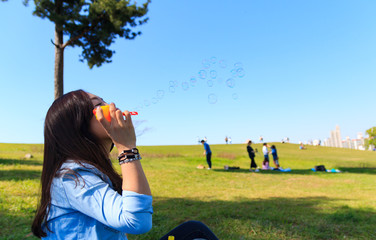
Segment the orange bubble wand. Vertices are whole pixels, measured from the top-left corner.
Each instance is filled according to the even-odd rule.
[[[106,106],[100,106],[102,109],[104,117],[110,122],[111,122],[111,118],[109,110],[109,105],[104,105]],[[132,115],[138,115],[138,112],[133,111],[129,113]],[[96,113],[96,107],[93,111],[93,113],[96,117],[97,116]],[[123,115],[125,116],[125,114],[123,111]]]

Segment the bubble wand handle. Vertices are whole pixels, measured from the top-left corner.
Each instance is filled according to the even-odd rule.
[[[106,106],[101,106],[104,117],[110,122],[111,122],[111,118],[109,110],[109,105],[104,105]],[[132,112],[128,112],[132,115],[138,115],[138,112],[134,111],[130,111]],[[93,113],[97,118],[96,111],[96,107],[93,111]],[[125,114],[123,111],[123,115],[125,116]]]

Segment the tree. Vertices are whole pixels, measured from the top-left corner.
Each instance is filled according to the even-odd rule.
[[[46,18],[55,24],[55,39],[53,43],[55,47],[55,71],[54,75],[55,95],[55,99],[63,95],[63,79],[64,57],[64,49],[68,46],[74,47],[77,46],[83,49],[80,59],[82,62],[87,61],[89,68],[98,67],[105,63],[111,62],[111,57],[115,52],[108,48],[118,36],[130,40],[141,34],[141,32],[135,32],[130,29],[148,22],[146,15],[148,10],[148,6],[151,0],[148,0],[140,6],[127,0],[34,0],[35,6],[33,14],[43,19]],[[68,40],[64,42],[63,35],[68,36]],[[24,3],[27,4],[28,0]]]
[[[376,127],[373,127],[371,128],[367,130],[366,129],[366,133],[367,133],[369,137],[367,143],[366,142],[367,148],[371,145],[376,146]]]

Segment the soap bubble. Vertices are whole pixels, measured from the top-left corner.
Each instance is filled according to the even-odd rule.
[[[230,72],[233,77],[236,77],[237,75],[237,70],[236,69],[232,69]]]
[[[237,68],[242,68],[243,66],[241,62],[238,62],[234,64],[234,67]]]
[[[243,68],[239,68],[235,71],[237,72],[237,76],[240,77],[244,77],[245,73]]]
[[[226,80],[226,85],[231,88],[234,88],[235,86],[235,80],[232,78],[230,78]]]
[[[238,95],[237,93],[233,93],[232,96],[233,99],[236,100],[237,100],[239,96]]]
[[[186,91],[189,89],[189,83],[187,82],[183,82],[182,84],[182,88],[185,92]]]
[[[211,63],[214,64],[217,62],[217,58],[216,57],[212,57],[210,60]]]
[[[191,77],[190,80],[191,86],[193,87],[197,84],[197,80],[196,77]]]
[[[212,87],[214,84],[215,83],[211,80],[208,80],[207,83],[208,87]]]
[[[164,92],[163,90],[158,90],[157,93],[157,97],[158,99],[162,99],[163,98],[165,93]]]
[[[158,99],[155,97],[152,98],[152,103],[155,104],[158,102]]]
[[[212,93],[208,95],[208,102],[211,104],[215,104],[217,101],[217,96],[214,94]]]
[[[148,100],[144,100],[144,106],[146,107],[150,106],[150,101]]]
[[[226,68],[227,66],[227,65],[226,61],[222,59],[222,60],[219,61],[219,66],[222,68]]]
[[[169,81],[169,85],[170,87],[174,87],[175,86],[175,82],[173,81]]]
[[[217,77],[217,71],[213,70],[211,71],[210,72],[210,76],[213,80],[214,79]]]
[[[203,68],[206,69],[210,68],[210,61],[206,59],[205,58],[202,62]]]
[[[175,93],[175,87],[174,86],[170,86],[169,89],[170,94],[171,93]]]
[[[206,77],[206,71],[204,70],[200,70],[198,74],[199,74],[199,76],[201,79],[205,79]]]

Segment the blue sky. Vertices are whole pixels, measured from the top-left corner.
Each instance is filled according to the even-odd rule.
[[[115,102],[119,108],[138,111],[140,115],[133,118],[137,127],[139,145],[195,144],[197,138],[207,137],[209,144],[223,143],[226,135],[231,137],[234,143],[242,143],[249,139],[257,140],[261,134],[265,141],[278,141],[287,136],[294,142],[326,138],[337,124],[341,127],[342,136],[356,137],[357,132],[362,132],[375,125],[376,113],[373,105],[376,86],[376,1],[357,1],[335,0],[309,1],[199,0],[166,0],[151,2],[149,10],[149,22],[138,28],[143,34],[132,41],[118,39],[110,48],[116,51],[111,63],[90,70],[85,63],[79,62],[80,48],[67,48],[65,52],[64,92],[83,89],[103,97],[107,102]],[[54,48],[50,41],[54,38],[54,26],[51,22],[32,16],[33,4],[25,8],[21,1],[0,2],[0,53],[0,99],[3,104],[0,120],[0,142],[23,143],[42,143],[44,117],[53,100]]]

